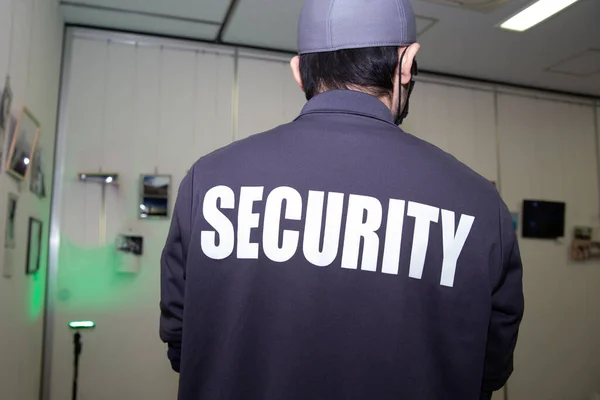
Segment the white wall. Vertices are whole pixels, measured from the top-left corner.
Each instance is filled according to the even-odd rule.
[[[297,117],[306,101],[303,93],[298,86],[292,76],[289,64],[281,61],[281,56],[278,61],[268,61],[268,59],[245,58],[239,58],[239,133],[236,138],[241,139],[256,133],[265,131],[282,124],[290,122]],[[240,55],[244,57],[244,52]]]
[[[140,174],[171,174],[173,179],[172,204],[180,181],[196,159],[232,141],[233,76],[234,62],[231,51],[207,52],[143,46],[134,46],[75,38],[73,43],[71,73],[68,83],[67,137],[63,186],[58,291],[59,295],[54,322],[51,399],[67,399],[70,392],[72,337],[67,327],[69,320],[91,319],[97,323],[97,329],[83,335],[84,349],[81,360],[80,395],[87,400],[124,399],[176,399],[177,380],[166,359],[166,349],[158,339],[159,297],[159,259],[170,221],[142,221],[138,219]],[[116,274],[114,239],[118,234],[127,232],[143,235],[146,241],[139,275]],[[96,172],[101,170],[121,173],[120,188],[108,187],[106,193],[106,232],[101,231],[101,189],[99,185],[82,183],[77,180],[77,172]]]
[[[437,146],[450,153],[488,179],[497,182],[499,178],[498,171],[497,145],[495,127],[494,96],[493,92],[437,83],[419,82],[409,104],[409,116],[403,126],[405,130]]]
[[[404,130],[434,144],[450,153],[488,179],[499,185],[498,156],[494,94],[489,88],[482,89],[469,87],[461,87],[452,82],[437,83],[433,82],[419,82],[411,98],[409,105],[409,116],[403,126]],[[504,389],[494,394],[493,400],[504,399]]]
[[[567,238],[562,242],[552,242],[520,239],[524,267],[524,288],[526,296],[526,312],[515,363],[516,372],[509,386],[510,399],[538,398],[543,399],[585,399],[594,391],[600,392],[600,272],[599,262],[577,263],[569,260],[569,248],[574,225],[600,227],[600,215],[597,152],[593,110],[590,106],[534,99],[511,95],[500,95],[498,100],[499,114],[501,167],[503,196],[510,208],[518,210],[523,198],[530,198],[563,201],[567,202]]]
[[[177,376],[170,371],[163,346],[157,336],[159,290],[159,255],[168,227],[168,221],[139,221],[136,216],[139,174],[157,172],[171,174],[176,187],[193,160],[221,146],[295,118],[304,102],[303,94],[296,88],[285,60],[268,54],[241,52],[236,64],[231,49],[198,46],[157,39],[153,47],[149,38],[140,46],[82,38],[74,39],[65,134],[66,146],[60,225],[62,232],[59,258],[58,293],[53,348],[52,400],[68,397],[71,369],[71,338],[65,324],[72,319],[94,319],[98,324],[96,331],[86,333],[81,375],[81,393],[86,399],[129,398],[159,399],[174,398]],[[454,81],[435,82],[430,79],[417,84],[406,129],[452,153],[490,180],[496,181],[510,208],[518,212],[523,198],[538,198],[567,202],[568,234],[575,224],[600,226],[597,150],[592,104],[571,104],[569,99],[548,100],[533,98],[540,94],[529,92],[508,94],[505,89]],[[525,272],[526,316],[516,356],[516,371],[508,386],[509,399],[582,400],[600,386],[599,297],[595,288],[600,276],[600,262],[578,264],[568,261],[568,238],[562,244],[521,240]],[[145,251],[138,276],[116,275],[113,239],[116,234],[130,230],[146,236]],[[101,188],[77,182],[76,172],[101,170],[122,172],[120,189],[107,188],[106,234],[100,234]],[[209,53],[195,52],[191,49],[205,49]]]
[[[13,273],[10,279],[0,277],[0,321],[0,397],[7,400],[32,400],[38,398],[41,370],[43,315],[45,290],[47,247],[54,147],[62,42],[63,24],[56,0],[0,0],[0,92],[3,86],[6,73],[10,75],[13,94],[12,113],[16,116],[24,103],[30,108],[41,124],[41,133],[39,144],[42,149],[47,197],[41,200],[29,191],[29,180],[19,184],[6,174],[0,175],[0,265],[3,269],[9,261]],[[30,216],[43,220],[43,239],[41,270],[36,276],[25,276],[25,268],[27,245],[28,221]],[[8,192],[19,196],[16,225],[16,249],[4,249],[6,215]]]
[[[498,183],[501,193],[511,210],[520,212],[523,199],[541,199],[567,202],[567,236],[561,243],[520,239],[524,268],[524,287],[526,302],[526,313],[516,354],[515,372],[507,387],[510,400],[545,399],[587,399],[590,394],[600,389],[600,293],[596,288],[600,280],[600,262],[575,263],[569,260],[570,239],[575,225],[600,227],[600,216],[597,137],[592,105],[578,100],[555,97],[551,100],[531,97],[536,93],[498,94],[497,118],[494,112],[494,94],[483,89],[464,89],[437,83],[421,83],[417,86],[407,124],[408,131],[439,146],[469,165],[485,177]]]

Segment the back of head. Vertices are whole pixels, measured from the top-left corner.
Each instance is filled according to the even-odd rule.
[[[394,78],[398,64],[398,48],[409,46],[416,42],[416,28],[414,15],[409,0],[307,0],[302,11],[299,22],[298,43],[300,58],[300,69],[304,90],[308,99],[323,91],[337,89],[351,89],[360,90],[378,97],[391,96],[394,84]]]

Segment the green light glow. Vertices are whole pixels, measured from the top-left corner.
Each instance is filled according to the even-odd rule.
[[[67,290],[69,297],[61,302],[61,306],[67,311],[76,313],[74,317],[81,312],[86,312],[85,316],[94,318],[97,316],[89,313],[95,311],[105,312],[119,309],[120,305],[126,304],[127,299],[120,297],[129,294],[125,288],[118,290],[119,286],[127,283],[115,274],[115,266],[119,260],[114,243],[95,247],[91,246],[87,247],[81,246],[69,242],[62,236],[59,263],[58,288]]]
[[[40,268],[36,274],[29,276],[28,289],[29,294],[27,307],[29,320],[32,322],[39,320],[43,315],[46,285],[48,248],[48,224],[44,222],[42,245],[40,249]],[[48,221],[49,206],[46,202],[42,202],[38,208],[38,214],[42,216],[42,221]]]
[[[36,274],[31,277],[29,284],[29,317],[31,321],[36,321],[42,314],[44,305],[45,295],[45,291],[46,267],[45,262],[42,262],[42,265],[40,269]]]
[[[95,327],[95,323],[92,321],[73,321],[69,323],[69,326],[74,329],[87,328],[91,328]]]
[[[144,262],[149,268],[142,268],[140,274],[121,274],[117,272],[117,266],[130,262],[132,257],[123,253],[117,252],[114,241],[98,246],[88,246],[77,243],[66,236],[62,236],[60,246],[58,275],[57,279],[58,297],[58,308],[68,316],[65,322],[83,317],[93,320],[104,318],[108,314],[112,315],[131,311],[138,314],[140,307],[154,306],[158,301],[160,255],[162,251],[162,246],[151,247],[144,255]],[[165,225],[164,232],[152,233],[165,238],[169,225]]]

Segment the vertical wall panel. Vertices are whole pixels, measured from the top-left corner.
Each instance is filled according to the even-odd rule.
[[[196,62],[195,78],[196,84],[194,112],[195,120],[194,124],[195,136],[193,147],[190,147],[193,152],[192,156],[193,160],[220,148],[232,142],[233,138],[232,117],[232,101],[234,68],[232,55],[223,54],[201,54]]]
[[[70,112],[80,117],[71,121],[69,127],[71,134],[70,139],[66,144],[66,151],[71,156],[64,160],[65,164],[65,172],[64,193],[62,197],[63,208],[71,211],[65,214],[61,226],[62,231],[78,245],[88,240],[97,240],[98,228],[98,217],[94,214],[86,211],[99,204],[91,205],[87,200],[89,193],[92,198],[98,197],[98,188],[92,188],[80,185],[76,182],[76,173],[98,171],[102,166],[103,130],[102,126],[103,114],[103,109],[107,59],[106,55],[108,47],[106,42],[99,42],[89,43],[85,41],[77,40],[73,43],[74,51],[82,55],[73,61],[71,80],[73,84],[68,95],[71,100]],[[86,90],[78,90],[84,86]],[[75,202],[71,199],[81,199]]]
[[[403,126],[404,130],[429,142],[452,154],[460,160],[488,179],[498,181],[494,107],[494,98],[491,92],[448,86],[424,82],[418,82],[409,105],[409,116]]]
[[[0,52],[3,56],[0,60],[0,77],[5,77],[8,72],[10,67],[11,45],[11,32],[13,25],[13,14],[14,10],[13,2],[8,0],[0,1]],[[4,82],[2,82],[2,86],[4,86]]]
[[[156,167],[174,173],[176,178],[180,181],[191,164],[192,158],[191,149],[194,142],[194,78],[196,74],[196,60],[195,53],[189,51],[173,50],[165,48],[161,58],[161,64],[159,96],[159,135],[153,138],[156,145]],[[214,73],[210,78],[215,79]]]
[[[155,138],[160,135],[159,126],[159,118],[160,114],[159,109],[159,90],[160,80],[159,76],[161,69],[161,49],[154,47],[137,47],[136,80],[134,83],[135,99],[135,129],[132,133],[134,137],[135,150],[130,155],[133,159],[133,163],[138,171],[153,172],[156,165],[156,158],[157,146]]]
[[[239,139],[274,128],[276,126],[289,122],[299,114],[305,101],[302,93],[297,87],[288,64],[280,61],[269,61],[250,58],[239,58]]]
[[[12,29],[12,41],[10,49],[10,66],[7,72],[12,74],[11,86],[13,93],[13,104],[16,109],[30,100],[26,96],[31,84],[31,77],[29,73],[31,67],[30,63],[31,53],[31,43],[33,7],[38,5],[32,0],[25,0],[21,1],[12,1],[13,22]],[[19,73],[14,73],[15,69],[19,69]]]
[[[293,77],[289,62],[281,63],[282,84],[283,88],[284,105],[283,124],[291,121],[298,117],[306,102],[305,94],[300,88]]]
[[[600,266],[598,262],[576,263],[569,260],[569,248],[574,226],[578,225],[598,227],[598,176],[595,134],[593,124],[593,111],[591,107],[508,95],[499,95],[499,113],[502,189],[505,200],[513,210],[521,210],[522,199],[537,199],[555,201],[565,201],[567,205],[566,238],[561,241],[521,239],[520,243],[524,266],[524,287],[527,309],[516,354],[515,373],[509,384],[510,400],[584,398],[594,390],[598,378],[597,361],[598,355],[598,325],[588,313],[589,306],[600,302],[600,292],[587,290],[590,282],[600,282]]]
[[[228,53],[221,54],[164,47],[137,46],[115,42],[77,38],[73,42],[67,118],[65,173],[63,184],[58,283],[59,300],[56,307],[52,370],[52,398],[69,398],[71,368],[72,336],[66,328],[68,320],[91,319],[97,322],[95,333],[84,336],[85,349],[81,364],[80,396],[89,400],[129,398],[163,399],[176,397],[177,377],[171,370],[158,336],[160,255],[169,226],[169,220],[138,220],[140,175],[158,173],[172,175],[171,209],[174,203],[178,186],[185,173],[198,158],[232,141],[233,57]],[[116,269],[121,259],[115,252],[115,238],[123,232],[145,236],[144,255],[133,263],[139,262],[140,272],[134,275],[120,274]],[[78,182],[76,172],[101,170],[120,173],[120,187],[105,186],[106,216],[102,215],[102,185]]]
[[[122,230],[123,215],[130,215],[132,209],[127,190],[137,183],[136,177],[127,172],[132,170],[131,155],[135,150],[135,138],[131,133],[135,125],[134,106],[135,102],[134,95],[136,60],[136,54],[135,49],[128,45],[110,43],[107,60],[105,94],[103,104],[104,113],[102,123],[103,130],[102,134],[102,171],[113,172],[121,172],[120,183],[123,190],[118,190],[114,187],[109,186],[105,188],[105,215],[100,215],[100,243],[113,243],[115,238]],[[102,194],[94,193],[93,201],[101,202],[97,205],[102,211]],[[95,185],[80,185],[93,189]]]
[[[102,167],[103,153],[102,155],[103,142],[104,98],[107,75],[106,70],[108,66],[108,42],[91,42],[76,39],[73,44],[74,52],[82,55],[73,61],[72,84],[69,91],[70,105],[70,113],[79,117],[70,122],[69,129],[73,138],[66,142],[67,152],[73,155],[65,160],[65,168],[68,169],[67,173],[77,173],[78,169],[96,171]],[[80,86],[84,86],[86,90],[79,90]]]
[[[133,93],[135,79],[136,53],[131,46],[119,44],[110,44],[107,53],[106,82],[104,86],[104,96],[102,108],[104,112],[101,124],[103,129],[101,133],[102,141],[102,147],[99,152],[102,158],[102,171],[121,171],[130,165],[129,155],[133,145],[133,137],[130,133],[133,127],[133,106],[134,102]]]
[[[282,123],[284,115],[283,106],[283,89],[281,83],[281,63],[241,58],[239,62],[239,135],[238,139],[242,139],[251,135],[268,130]]]

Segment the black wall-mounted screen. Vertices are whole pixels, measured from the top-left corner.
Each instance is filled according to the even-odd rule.
[[[523,208],[523,231],[522,233],[524,238],[556,239],[564,236],[565,226],[565,215],[566,205],[562,202],[553,202],[529,200],[525,200]]]

